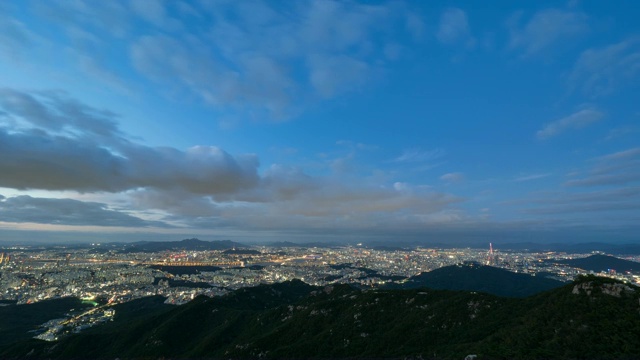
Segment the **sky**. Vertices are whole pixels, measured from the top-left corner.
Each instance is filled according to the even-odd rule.
[[[640,21],[640,7],[636,1],[381,1],[285,0],[279,1],[29,0],[0,2],[0,241],[12,242],[176,240],[187,237],[255,242],[278,241],[364,241],[466,243],[640,241]]]

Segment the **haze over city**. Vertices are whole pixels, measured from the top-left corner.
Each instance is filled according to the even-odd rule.
[[[640,9],[635,1],[491,2],[490,8],[484,2],[359,1],[174,1],[17,1],[0,3],[0,241],[17,243],[78,241],[180,239],[184,236],[243,241],[429,241],[442,243],[577,242],[635,242],[640,231]]]

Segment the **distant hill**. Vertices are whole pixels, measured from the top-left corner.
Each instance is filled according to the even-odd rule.
[[[597,255],[592,255],[585,258],[561,260],[553,262],[563,264],[582,269],[597,272],[607,271],[612,268],[618,272],[630,271],[635,272],[640,272],[640,263],[617,258],[612,256],[595,254]]]
[[[589,253],[593,251],[600,251],[613,254],[640,254],[640,244],[618,244],[594,242],[586,243],[578,243],[570,244],[564,243],[551,243],[547,244],[543,243],[525,242],[515,243],[495,244],[493,245],[502,249],[519,250],[542,251],[562,251],[572,253]]]
[[[465,263],[467,264],[454,265],[440,268],[411,277],[404,283],[395,287],[410,289],[424,287],[436,289],[473,291],[484,292],[500,296],[511,297],[526,297],[544,291],[563,286],[563,282],[542,277],[513,272],[495,267],[480,265],[476,263]]]
[[[409,252],[413,250],[414,248],[401,247],[395,246],[389,246],[379,245],[381,246],[376,246],[370,247],[374,250],[383,251],[393,252],[396,251]]]
[[[60,359],[85,358],[171,358],[216,359],[225,358],[244,359],[265,358],[269,359],[412,358],[463,359],[468,354],[476,354],[478,359],[635,359],[640,352],[640,343],[637,338],[640,328],[639,305],[640,289],[610,279],[588,276],[556,289],[526,298],[503,298],[483,293],[424,289],[402,290],[373,290],[363,291],[344,285],[313,287],[298,281],[242,289],[222,297],[213,298],[199,297],[184,306],[168,308],[159,307],[157,301],[143,301],[117,312],[114,321],[103,326],[50,343],[32,340],[15,343],[0,349],[0,358],[37,358]],[[146,313],[141,305],[149,306],[150,312]]]
[[[146,241],[133,243],[124,245],[124,252],[147,252],[170,251],[178,251],[182,250],[189,251],[218,250],[224,250],[238,248],[247,248],[248,246],[228,240],[208,241],[203,241],[195,238],[178,241]]]
[[[272,242],[267,244],[267,246],[279,248],[284,248],[288,247],[295,248],[311,248],[315,247],[324,248],[332,248],[340,246],[340,245],[332,243],[318,242],[298,243],[286,241],[282,241],[278,242]]]

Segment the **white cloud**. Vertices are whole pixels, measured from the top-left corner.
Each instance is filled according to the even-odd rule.
[[[214,20],[198,31],[190,31],[167,25],[170,20],[185,23],[189,20],[170,16],[164,4],[159,2],[136,4],[133,8],[147,19],[154,30],[140,36],[130,34],[130,56],[136,70],[153,81],[186,90],[214,106],[246,113],[258,113],[258,118],[286,119],[299,112],[306,104],[328,98],[359,88],[371,78],[376,76],[376,69],[395,56],[388,57],[391,44],[378,41],[376,34],[415,31],[404,27],[408,11],[404,7],[387,4],[373,5],[328,0],[296,3],[284,10],[281,4],[265,1],[214,3],[203,2],[196,5],[201,14]],[[392,44],[397,47],[403,44]]]
[[[77,77],[77,70],[126,94],[135,93],[143,83],[127,83],[125,79],[131,79],[132,70],[152,82],[162,84],[167,97],[193,96],[210,105],[242,118],[285,120],[297,115],[308,106],[343,93],[356,90],[377,77],[388,62],[397,60],[423,32],[422,20],[404,4],[391,2],[376,4],[328,0],[322,1],[305,0],[289,4],[261,0],[182,3],[150,0],[129,2],[77,0],[69,2],[39,2],[22,10],[39,24],[37,28],[15,20],[10,10],[7,16],[0,12],[0,48],[7,48],[1,54],[17,54],[26,49],[32,55],[37,47],[47,54],[53,49],[62,49],[69,63],[69,75]],[[2,5],[12,10],[14,5]]]
[[[539,139],[544,140],[558,135],[566,131],[583,128],[604,118],[604,114],[598,110],[592,109],[584,109],[568,116],[557,120],[545,125],[543,129],[539,130],[536,135]]]
[[[520,49],[524,52],[524,56],[529,56],[538,54],[548,49],[559,45],[561,42],[566,41],[589,31],[588,16],[583,13],[575,11],[558,9],[546,9],[537,12],[527,20],[523,20],[523,12],[518,12],[512,15],[507,23],[510,33],[510,39],[509,46],[513,49]]]

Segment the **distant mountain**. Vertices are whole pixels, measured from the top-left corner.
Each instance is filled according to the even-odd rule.
[[[495,267],[480,265],[476,263],[464,263],[466,264],[454,265],[440,268],[411,277],[404,284],[394,286],[409,289],[424,287],[447,290],[460,290],[484,292],[505,297],[526,297],[544,291],[563,286],[562,282],[543,277],[513,272]]]
[[[379,245],[381,246],[376,246],[370,247],[374,250],[383,251],[393,252],[396,251],[409,252],[413,250],[414,248],[391,246]]]
[[[178,241],[146,241],[133,243],[124,245],[124,252],[147,252],[170,251],[178,251],[182,250],[189,251],[218,250],[224,250],[236,248],[248,248],[246,245],[228,240],[208,241],[203,241],[195,238]]]
[[[469,354],[476,354],[478,359],[635,359],[640,352],[640,343],[637,338],[640,328],[639,305],[640,289],[610,279],[588,276],[559,288],[527,298],[503,298],[483,293],[424,289],[404,290],[373,290],[363,291],[344,285],[313,287],[298,281],[242,289],[222,297],[213,298],[199,297],[185,305],[168,309],[159,307],[157,301],[143,302],[117,310],[114,321],[53,343],[32,340],[15,343],[0,349],[0,358],[51,359],[96,358],[151,358],[244,359],[265,358],[269,359],[406,358],[462,359]]]
[[[640,244],[618,244],[594,242],[586,243],[576,243],[572,244],[560,243],[549,243],[549,244],[529,242],[524,242],[520,243],[516,243],[494,244],[495,247],[503,249],[516,250],[545,251],[560,251],[572,253],[589,253],[595,251],[600,251],[612,254],[640,254]]]
[[[626,260],[611,256],[597,254],[585,258],[561,260],[559,261],[553,261],[556,263],[568,265],[572,267],[575,267],[590,271],[599,272],[606,271],[613,269],[619,272],[629,271],[636,272],[640,272],[640,263]]]
[[[340,246],[340,245],[332,243],[318,242],[301,243],[297,243],[286,241],[282,241],[278,242],[273,242],[266,244],[271,247],[284,248],[288,247],[295,248],[311,248],[315,247],[324,248],[332,248]]]

